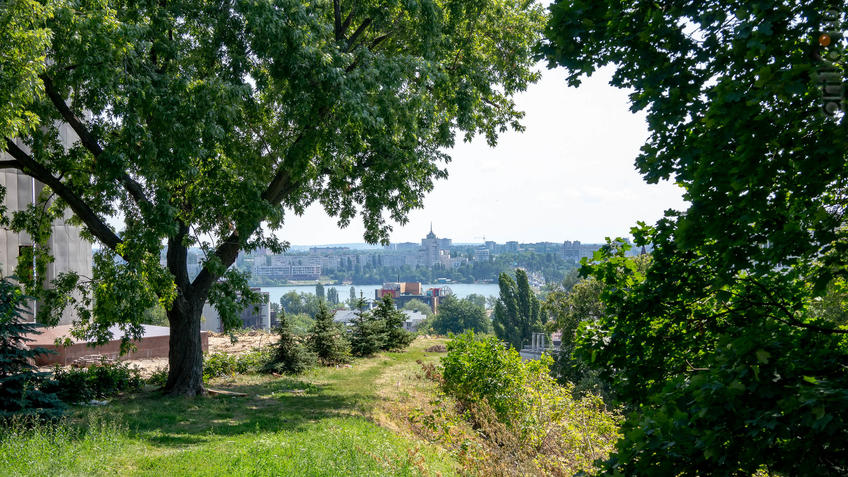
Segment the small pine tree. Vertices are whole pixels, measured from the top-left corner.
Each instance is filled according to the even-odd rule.
[[[314,362],[314,357],[298,340],[292,331],[288,320],[284,312],[281,312],[275,331],[279,338],[274,347],[271,358],[266,364],[263,369],[267,372],[273,372],[289,374],[300,374],[310,367]]]
[[[50,418],[59,416],[64,406],[55,394],[42,392],[39,388],[50,374],[45,372],[37,372],[32,360],[38,355],[48,353],[44,348],[28,348],[26,343],[33,340],[25,337],[26,334],[39,334],[36,323],[26,323],[22,321],[22,304],[25,299],[19,288],[5,278],[0,278],[0,418],[7,418],[16,415],[33,415]]]
[[[307,337],[307,345],[312,352],[316,355],[321,363],[328,366],[345,363],[349,361],[350,351],[350,346],[342,331],[334,321],[332,316],[326,305],[322,302],[319,307],[319,311],[315,316],[315,322],[309,331]]]
[[[382,347],[382,334],[383,328],[382,323],[378,320],[370,313],[364,310],[364,301],[360,299],[357,305],[356,317],[354,318],[350,333],[350,341],[352,354],[359,357],[369,356],[379,351]]]
[[[388,294],[383,297],[378,306],[374,311],[374,315],[382,326],[382,334],[383,336],[381,349],[386,350],[401,350],[406,348],[413,340],[413,335],[402,327],[406,317],[404,313],[396,309],[392,295]]]

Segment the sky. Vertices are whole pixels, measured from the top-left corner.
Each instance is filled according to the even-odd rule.
[[[612,68],[604,69],[585,79],[579,88],[567,87],[563,69],[547,70],[541,67],[543,78],[515,99],[519,109],[527,113],[522,122],[527,128],[522,134],[512,131],[502,134],[496,147],[490,148],[482,137],[468,143],[459,142],[449,153],[453,159],[447,166],[449,178],[439,181],[425,199],[423,208],[411,211],[407,225],[394,224],[391,242],[418,242],[429,232],[431,221],[435,235],[461,243],[479,243],[485,240],[531,242],[577,240],[586,243],[602,243],[605,237],[628,236],[630,227],[640,220],[652,223],[661,218],[665,210],[685,208],[681,189],[672,183],[647,184],[635,169],[634,161],[648,134],[644,114],[630,113],[627,91],[609,86]],[[295,245],[352,243],[363,242],[363,227],[360,219],[343,230],[316,204],[299,217],[290,216],[278,237]]]

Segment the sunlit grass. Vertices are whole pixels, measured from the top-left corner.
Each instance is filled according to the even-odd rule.
[[[193,398],[163,397],[153,390],[120,398],[104,408],[78,408],[60,425],[10,426],[0,436],[0,475],[333,475],[454,475],[457,463],[438,448],[408,436],[402,436],[374,423],[373,415],[381,394],[379,387],[392,384],[381,378],[389,369],[424,357],[425,342],[418,341],[405,353],[388,353],[354,362],[351,368],[318,368],[296,378],[253,375],[213,380],[209,387],[247,393],[247,397],[221,396]]]

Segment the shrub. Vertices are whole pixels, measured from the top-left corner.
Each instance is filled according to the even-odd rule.
[[[463,461],[470,462],[475,473],[490,474],[538,474],[569,475],[581,471],[592,472],[595,460],[607,458],[620,436],[618,429],[621,418],[617,413],[609,411],[600,397],[586,392],[580,399],[573,397],[573,385],[560,386],[550,374],[551,359],[545,356],[540,360],[523,362],[515,349],[508,349],[494,337],[479,339],[470,331],[448,342],[448,354],[441,358],[443,366],[441,373],[425,368],[424,373],[438,382],[447,396],[433,404],[430,414],[420,419],[422,429],[433,434],[427,436],[448,440],[447,445],[456,447]],[[460,418],[466,420],[477,431],[456,430]],[[457,409],[454,413],[445,404],[455,399]],[[470,440],[478,443],[476,447],[469,444]]]
[[[143,383],[138,370],[130,367],[124,363],[111,363],[104,360],[101,364],[81,369],[55,367],[53,381],[46,386],[51,392],[55,392],[63,401],[71,403],[82,402],[114,396],[122,392],[136,391],[140,389]]]
[[[314,362],[314,358],[297,339],[292,332],[284,312],[281,312],[280,319],[275,331],[279,338],[277,342],[273,347],[270,358],[263,366],[262,370],[266,372],[273,372],[289,374],[300,374],[310,367]],[[321,306],[325,307],[322,301]]]
[[[270,359],[270,353],[268,349],[260,349],[256,348],[249,352],[237,355],[220,352],[207,355],[204,360],[204,369],[203,373],[204,381],[215,377],[230,376],[241,374],[256,373],[261,371]]]
[[[445,392],[454,396],[462,403],[467,404],[485,399],[503,421],[508,421],[521,414],[525,407],[523,397],[529,376],[540,374],[540,368],[545,367],[547,363],[543,361],[530,361],[525,364],[515,350],[507,350],[501,341],[492,336],[481,340],[469,331],[456,337],[447,344],[448,354],[441,358]]]
[[[312,352],[315,353],[319,360],[324,365],[334,365],[348,362],[350,357],[350,345],[339,326],[333,321],[332,316],[326,306],[322,303],[315,317],[315,323],[309,331],[307,338],[307,345]]]
[[[166,385],[168,377],[168,367],[158,367],[147,380],[147,383],[153,385],[163,387]]]
[[[37,372],[31,361],[37,355],[47,352],[42,348],[30,349],[25,345],[30,339],[24,337],[25,334],[37,334],[36,325],[22,322],[22,304],[25,299],[19,288],[3,277],[0,281],[0,417],[8,417],[20,414],[33,414],[45,417],[55,417],[61,414],[62,403],[43,384],[48,373]]]

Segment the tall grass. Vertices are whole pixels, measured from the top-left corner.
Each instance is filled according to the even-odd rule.
[[[93,412],[87,416],[84,425],[73,425],[66,420],[46,421],[27,417],[13,418],[0,428],[0,475],[81,475],[106,473],[109,468],[108,460],[103,457],[111,455],[124,445],[127,439],[126,428],[121,424],[106,418],[100,412]]]

